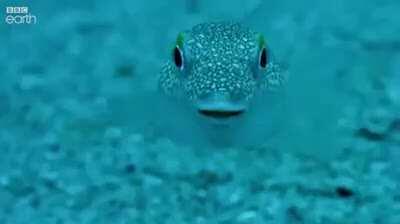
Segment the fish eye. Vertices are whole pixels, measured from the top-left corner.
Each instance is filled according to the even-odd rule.
[[[259,64],[260,68],[265,69],[267,66],[268,62],[268,58],[267,51],[265,47],[263,47],[260,52],[259,59]]]
[[[184,63],[183,53],[181,49],[180,50],[179,46],[175,46],[173,50],[173,59],[175,66],[181,70],[183,69],[183,61]]]

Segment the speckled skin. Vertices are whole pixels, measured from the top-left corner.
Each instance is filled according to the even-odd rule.
[[[201,100],[206,100],[216,95],[225,96],[218,98],[233,102],[248,102],[259,91],[280,86],[285,81],[285,77],[281,71],[280,67],[272,59],[269,48],[261,35],[237,23],[223,22],[217,23],[205,23],[194,26],[191,30],[181,33],[176,45],[181,45],[184,58],[184,64],[182,69],[178,68],[174,63],[172,57],[163,67],[159,80],[159,88],[166,94],[170,96],[185,98],[195,103]],[[268,63],[266,68],[261,68],[259,64],[259,58],[261,47],[266,47],[268,56]]]

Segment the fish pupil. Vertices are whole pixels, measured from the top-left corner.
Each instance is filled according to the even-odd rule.
[[[176,46],[173,51],[173,57],[175,65],[180,69],[184,68],[183,67],[183,57],[182,52],[178,46]]]
[[[267,56],[266,48],[262,48],[260,55],[259,64],[261,68],[266,68],[268,59]]]

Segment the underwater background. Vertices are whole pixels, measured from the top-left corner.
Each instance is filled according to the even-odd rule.
[[[0,171],[0,223],[8,224],[131,223],[353,223],[399,224],[400,220],[400,4],[397,0],[310,1],[225,0],[113,1],[44,1],[15,1],[0,2]],[[171,47],[178,33],[197,24],[211,21],[234,21],[239,22],[264,35],[275,56],[286,66],[290,74],[284,93],[278,93],[276,101],[284,102],[287,110],[279,114],[284,121],[275,128],[282,134],[265,139],[264,143],[253,146],[233,146],[218,149],[200,144],[183,144],[150,127],[159,119],[174,120],[173,129],[187,128],[181,119],[186,115],[166,113],[152,95],[157,92],[157,78],[163,63],[170,57]],[[6,9],[14,6],[27,7],[36,20],[26,24],[7,23],[7,16],[16,14]],[[251,127],[245,134],[252,135]]]

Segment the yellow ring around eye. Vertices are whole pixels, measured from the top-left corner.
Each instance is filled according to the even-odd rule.
[[[261,49],[265,47],[266,47],[266,42],[264,36],[261,34],[257,34],[257,41],[259,45],[259,49]]]
[[[184,32],[183,34],[182,32],[178,34],[176,41],[176,46],[177,46],[181,49],[183,49],[184,41]]]

